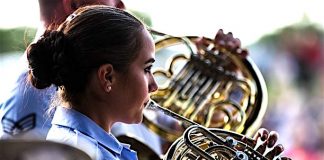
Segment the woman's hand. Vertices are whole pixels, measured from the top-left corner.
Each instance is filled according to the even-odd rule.
[[[254,141],[254,149],[263,155],[267,158],[271,160],[283,153],[284,149],[284,148],[281,144],[277,144],[277,141],[279,136],[277,132],[273,131],[269,132],[269,131],[263,128],[262,128],[258,130],[253,139]],[[285,157],[281,157],[280,156],[281,160],[290,160],[290,158]]]
[[[220,29],[215,36],[215,37],[213,40],[213,44],[214,46],[210,49],[213,50],[217,50],[221,48],[225,48],[225,49],[242,57],[243,58],[244,58],[248,55],[248,51],[246,49],[242,49],[241,46],[241,42],[238,38],[234,38],[233,34],[230,32],[229,32],[226,34],[225,35],[222,29]],[[210,40],[207,39],[209,38],[202,37],[198,39],[197,38],[196,45],[198,49],[200,49],[207,48],[209,45],[210,47]]]

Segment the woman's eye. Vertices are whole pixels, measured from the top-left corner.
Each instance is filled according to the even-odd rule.
[[[144,71],[147,73],[151,73],[152,65],[149,66],[144,69]]]

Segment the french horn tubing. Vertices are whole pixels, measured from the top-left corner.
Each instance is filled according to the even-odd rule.
[[[151,30],[152,35],[159,35],[155,43],[156,52],[157,66],[153,68],[153,73],[159,85],[159,89],[151,95],[151,99],[153,100],[163,108],[167,109],[201,126],[208,128],[218,128],[243,134],[251,137],[259,127],[267,106],[267,91],[265,82],[258,68],[249,57],[239,56],[243,50],[241,47],[234,51],[226,48],[210,39],[206,48],[198,48],[193,44],[199,37],[193,36],[177,37]],[[145,108],[143,122],[148,128],[156,133],[169,142],[173,142],[181,136],[187,127],[184,121],[179,122],[158,111],[153,111]]]
[[[243,135],[234,132],[221,129],[213,128],[207,128],[199,124],[177,114],[161,106],[152,100],[150,100],[146,106],[147,109],[157,110],[163,112],[164,114],[176,119],[184,123],[187,127],[182,136],[177,139],[171,146],[166,153],[163,158],[165,160],[187,160],[194,159],[199,160],[203,159],[210,160],[269,160],[255,149],[256,147],[252,148],[253,144],[253,140],[247,137],[243,142]],[[281,159],[280,155],[277,156],[272,159]]]

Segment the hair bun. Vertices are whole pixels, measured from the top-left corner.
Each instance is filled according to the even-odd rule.
[[[63,32],[59,31],[46,31],[40,39],[35,43],[30,45],[27,50],[27,57],[29,64],[30,71],[29,74],[29,79],[34,86],[39,89],[47,88],[52,84],[58,86],[62,85],[62,77],[58,74],[60,71],[60,64],[65,54],[64,52],[67,40]]]

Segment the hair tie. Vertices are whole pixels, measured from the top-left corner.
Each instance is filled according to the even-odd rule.
[[[66,21],[69,22],[73,20],[77,15],[74,13],[73,13],[67,17]]]

